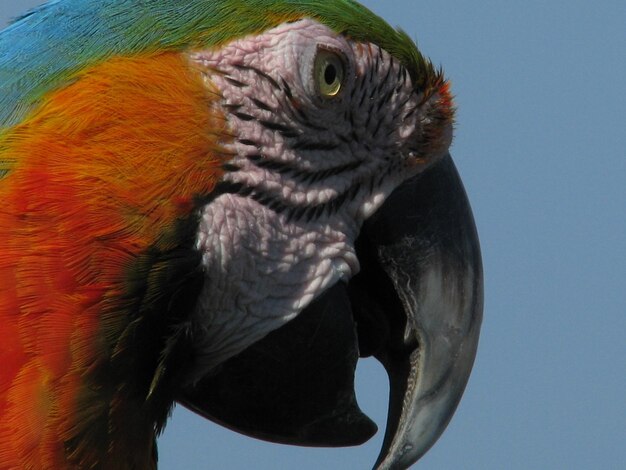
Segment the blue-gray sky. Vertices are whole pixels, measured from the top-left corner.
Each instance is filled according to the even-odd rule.
[[[626,3],[622,0],[587,1],[579,0],[530,0],[523,2],[440,0],[370,0],[362,2],[393,24],[401,27],[417,40],[423,52],[443,67],[451,80],[458,107],[456,135],[452,150],[472,203],[482,243],[486,283],[483,331],[474,371],[459,409],[442,438],[417,466],[423,469],[539,470],[548,469],[623,469],[626,461],[626,190]],[[268,444],[231,433],[178,407],[160,442],[161,469],[368,469],[374,461],[382,440],[381,432],[366,445],[351,449],[307,449]],[[384,429],[387,386],[383,369],[370,360],[358,369],[358,395],[363,409]],[[40,1],[0,0],[0,24]]]

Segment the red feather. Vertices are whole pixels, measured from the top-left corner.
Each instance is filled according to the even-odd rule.
[[[0,333],[2,344],[0,351],[0,468],[59,468],[71,465],[147,466],[153,460],[154,418],[138,407],[126,404],[124,383],[108,384],[100,375],[129,322],[122,299],[127,292],[127,272],[141,253],[152,247],[170,243],[165,235],[173,231],[176,221],[189,215],[194,196],[209,194],[221,175],[222,156],[217,135],[226,134],[224,118],[210,105],[217,97],[182,55],[170,53],[146,57],[116,58],[79,74],[72,84],[51,94],[29,118],[0,136],[0,160],[15,162],[7,175],[0,179]]]

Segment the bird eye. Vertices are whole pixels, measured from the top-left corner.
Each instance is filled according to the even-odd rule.
[[[343,87],[346,73],[344,59],[336,53],[328,50],[320,49],[317,54],[315,61],[314,72],[314,79],[320,95],[324,98],[333,98],[339,95]]]

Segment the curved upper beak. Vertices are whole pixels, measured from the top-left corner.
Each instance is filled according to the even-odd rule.
[[[377,469],[405,469],[419,459],[437,440],[449,422],[461,398],[472,368],[477,348],[482,317],[483,287],[481,258],[477,234],[469,203],[452,159],[448,155],[439,164],[398,188],[385,203],[382,209],[367,222],[356,249],[365,255],[360,257],[362,270],[352,283],[351,295],[355,318],[364,320],[362,343],[366,341],[368,331],[386,331],[382,334],[369,335],[366,354],[373,354],[386,367],[390,380],[390,396],[387,428],[383,447],[377,463]]]
[[[405,469],[420,458],[436,441],[447,425],[459,402],[469,377],[476,352],[482,315],[482,270],[479,243],[469,203],[452,159],[448,155],[432,167],[399,187],[366,223],[356,244],[361,270],[348,284],[340,283],[326,292],[294,320],[228,361],[216,373],[179,393],[177,400],[206,417],[237,431],[262,439],[300,445],[342,446],[360,444],[375,434],[376,426],[359,410],[354,393],[354,372],[358,357],[374,355],[385,366],[390,378],[389,414],[383,447],[376,465],[376,469]]]

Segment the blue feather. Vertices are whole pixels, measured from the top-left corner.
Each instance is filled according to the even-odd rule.
[[[67,83],[82,70],[117,55],[128,55],[218,45],[228,40],[268,29],[286,15],[314,17],[333,28],[358,40],[370,41],[388,50],[405,64],[414,78],[428,66],[412,41],[403,33],[395,30],[368,10],[352,0],[187,0],[54,0],[27,13],[0,33],[0,131],[19,123],[37,104],[45,94]]]

